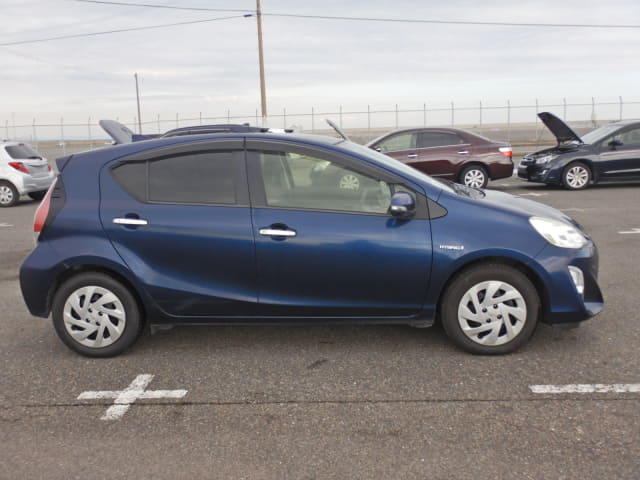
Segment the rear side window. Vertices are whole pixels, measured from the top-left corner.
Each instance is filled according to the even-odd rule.
[[[466,143],[464,139],[456,134],[445,132],[420,132],[418,140],[418,148],[428,148],[433,147],[457,145]]]
[[[126,163],[111,170],[118,184],[128,193],[140,201],[166,203],[189,204],[235,204],[237,200],[233,156],[232,151],[219,151],[176,156],[139,162]]]

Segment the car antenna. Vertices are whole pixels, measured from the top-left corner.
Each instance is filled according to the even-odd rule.
[[[346,133],[331,120],[329,119],[325,119],[329,126],[331,126],[344,140],[349,141],[350,141],[349,137],[346,134]]]

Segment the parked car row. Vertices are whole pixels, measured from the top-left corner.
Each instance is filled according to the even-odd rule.
[[[567,124],[551,113],[543,112],[538,115],[557,139],[557,146],[526,155],[520,162],[517,169],[517,176],[525,181],[559,185],[570,190],[579,190],[600,182],[640,181],[640,122],[621,122],[606,124],[580,137]],[[413,128],[393,131],[371,141],[366,146],[391,157],[435,178],[447,179],[473,188],[485,188],[489,181],[510,177],[514,173],[513,152],[511,144],[491,140],[471,132],[453,128]],[[25,143],[0,142],[0,208],[15,205],[20,195],[28,194],[33,199],[40,200],[53,181],[54,175],[46,159]],[[208,125],[193,127],[185,127],[165,133],[164,137],[223,132],[235,127],[236,131],[259,132],[261,128],[245,125]],[[160,135],[147,136],[138,135],[117,122],[104,120],[100,123],[118,143],[155,138]],[[360,179],[352,174],[339,175],[334,171],[334,180],[345,190],[359,190]],[[317,164],[315,170],[321,170],[328,165]],[[329,174],[322,174],[323,182],[331,178]]]

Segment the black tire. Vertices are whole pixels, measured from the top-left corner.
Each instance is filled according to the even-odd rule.
[[[580,190],[588,187],[591,182],[592,176],[591,169],[585,164],[581,162],[573,162],[566,166],[562,174],[562,183],[564,187],[569,190]]]
[[[32,199],[36,201],[41,201],[44,197],[46,194],[46,190],[42,191],[32,192],[28,193],[28,196]]]
[[[526,276],[515,268],[499,264],[487,264],[470,268],[457,275],[448,287],[442,299],[441,308],[441,319],[444,329],[455,344],[470,353],[487,355],[511,353],[526,343],[534,332],[540,313],[540,300],[536,288]],[[489,300],[486,296],[490,289],[496,289]]]
[[[95,272],[88,272],[76,275],[63,283],[55,293],[52,305],[52,316],[55,329],[61,340],[72,350],[89,357],[111,357],[121,353],[135,342],[141,333],[143,324],[138,304],[132,292],[122,284],[110,276]],[[72,333],[76,333],[76,339]],[[91,295],[90,299],[85,297]],[[87,301],[91,302],[88,306]]]
[[[488,183],[488,173],[485,167],[481,165],[473,164],[475,165],[469,165],[463,168],[460,174],[459,179],[459,183],[470,187],[477,188],[485,188]]]
[[[19,198],[19,194],[15,186],[11,183],[7,181],[0,181],[0,207],[10,207],[16,204]]]

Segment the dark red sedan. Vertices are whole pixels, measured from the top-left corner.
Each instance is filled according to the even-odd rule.
[[[467,131],[451,128],[413,128],[393,131],[369,142],[366,146],[399,160],[431,176],[445,178],[474,188],[485,188],[489,179],[493,180],[510,177],[513,173],[512,148],[509,143],[497,142]]]

